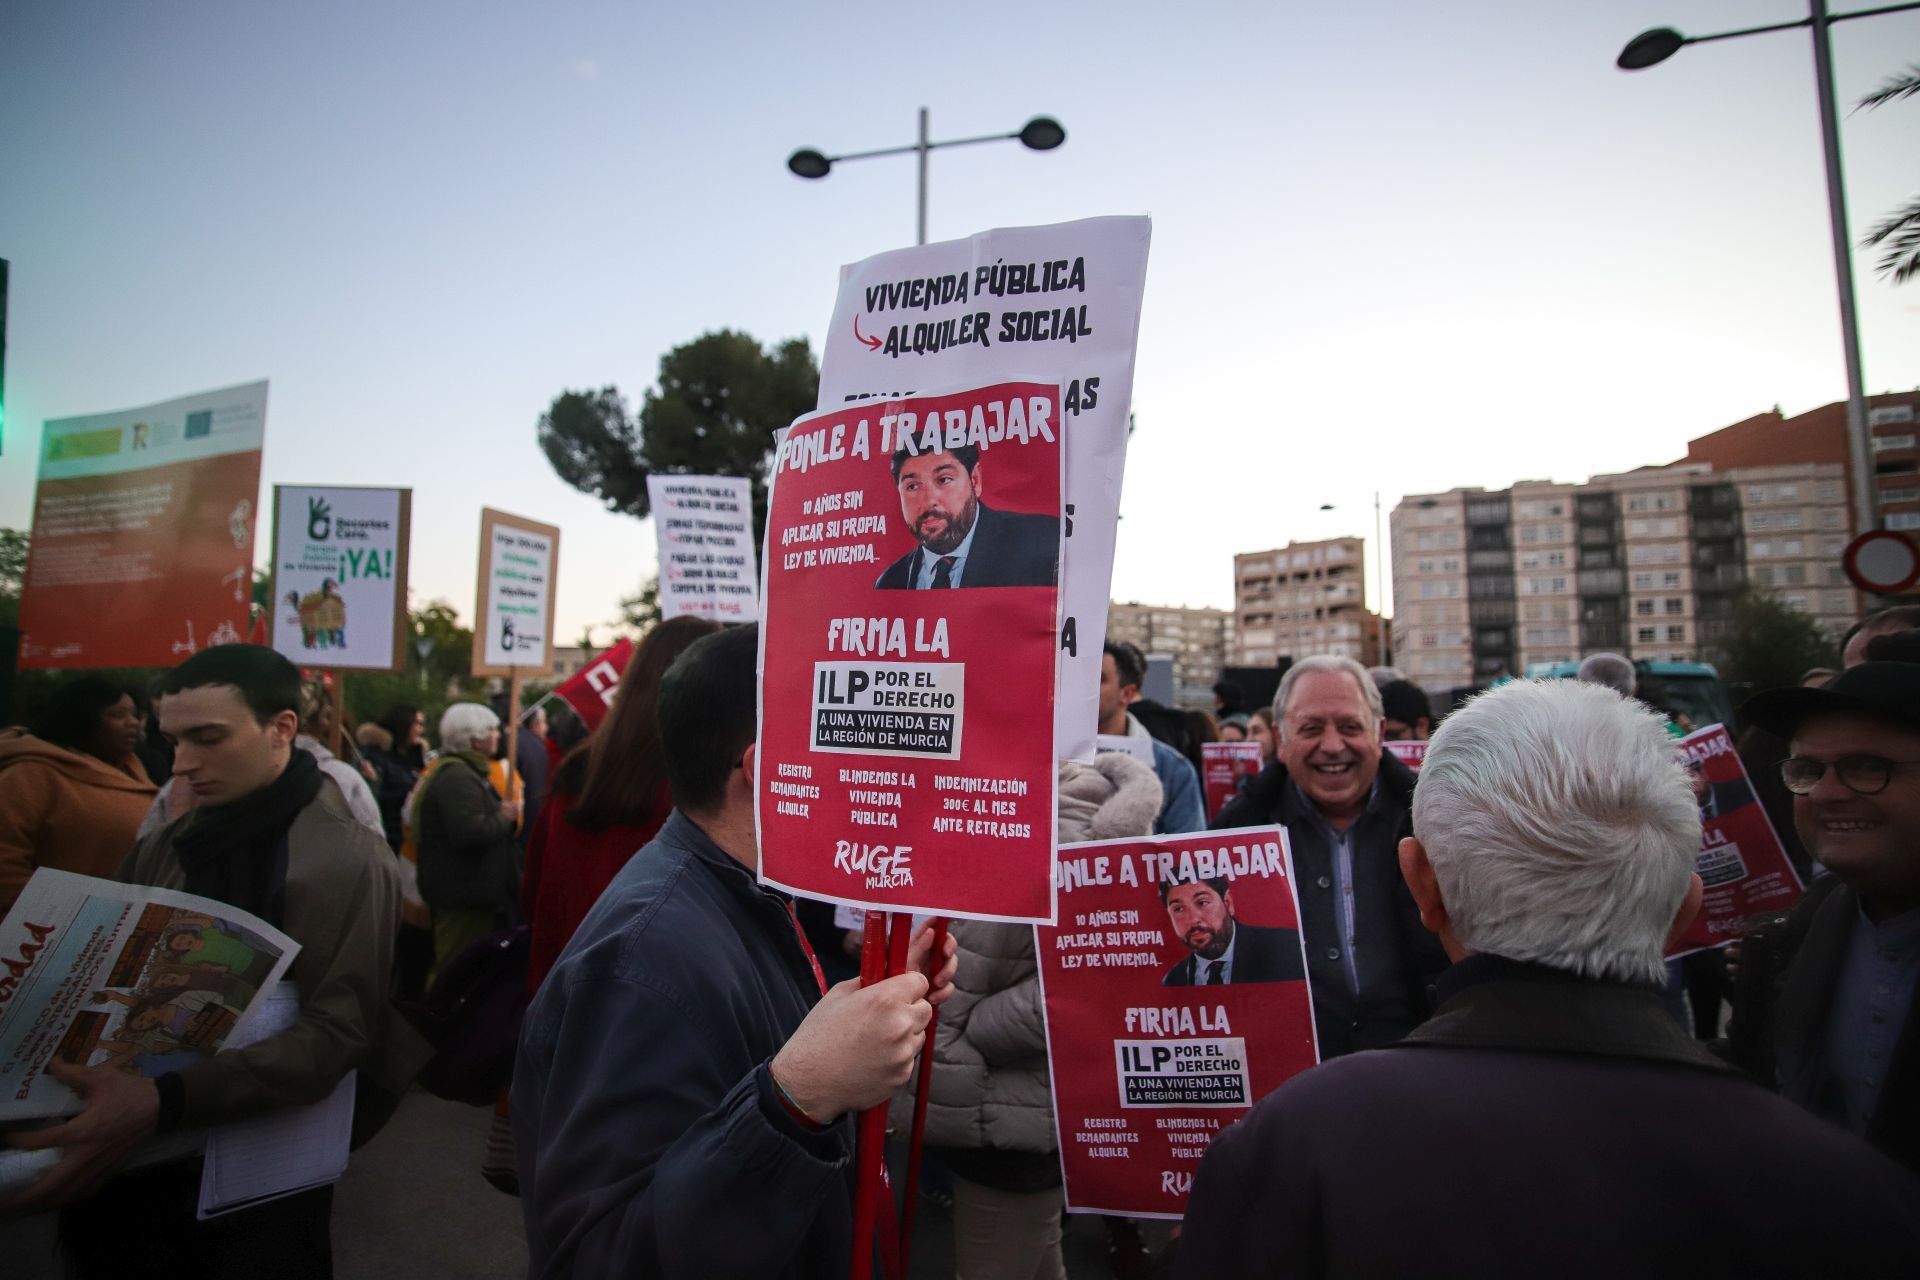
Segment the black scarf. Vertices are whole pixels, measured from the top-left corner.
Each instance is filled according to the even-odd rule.
[[[230,803],[199,809],[175,840],[174,850],[185,876],[185,890],[245,910],[278,927],[283,923],[288,856],[287,831],[298,814],[317,796],[326,779],[312,754],[295,746],[284,770],[273,782]]]

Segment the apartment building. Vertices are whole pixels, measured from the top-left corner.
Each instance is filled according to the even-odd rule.
[[[1147,655],[1166,654],[1174,658],[1177,706],[1212,710],[1212,688],[1233,651],[1234,615],[1228,610],[1149,605],[1136,602],[1110,602],[1107,634],[1110,639],[1129,641]]]
[[[1900,397],[1876,397],[1869,403],[1868,420],[1878,495],[1885,528],[1910,531],[1920,530],[1920,448],[1915,447],[1920,434],[1920,392]]]
[[[1847,444],[1846,403],[1836,402],[1787,418],[1777,408],[1690,441],[1684,463],[1707,463],[1717,471],[1813,463],[1840,464],[1848,490],[1849,529],[1860,527],[1851,510],[1851,462]],[[1875,485],[1886,528],[1920,530],[1920,449],[1916,449],[1916,435],[1920,433],[1920,390],[1868,396],[1867,413]]]
[[[1581,486],[1527,481],[1498,492],[1467,488],[1405,498],[1391,514],[1396,664],[1435,693],[1522,673],[1533,663],[1567,661],[1602,649],[1653,660],[1710,660],[1727,635],[1735,597],[1748,582],[1766,588],[1837,635],[1859,615],[1861,602],[1844,577],[1839,558],[1850,535],[1844,465],[1829,462],[1716,469],[1707,463],[1686,463],[1594,477]]]
[[[1300,658],[1317,654],[1349,656],[1369,665],[1381,662],[1382,623],[1365,606],[1365,540],[1349,537],[1311,542],[1290,542],[1285,548],[1235,555],[1235,666],[1270,666],[1282,657]]]

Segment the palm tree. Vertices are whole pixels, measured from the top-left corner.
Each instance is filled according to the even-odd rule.
[[[1920,198],[1916,198],[1886,217],[1868,233],[1863,243],[1867,247],[1884,246],[1884,252],[1875,269],[1898,285],[1920,274]],[[1920,93],[1920,65],[1913,65],[1906,72],[1891,77],[1876,90],[1859,101],[1855,109],[1870,109]]]

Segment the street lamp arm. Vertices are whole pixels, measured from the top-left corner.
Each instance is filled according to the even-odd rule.
[[[1701,43],[1775,31],[1807,27],[1812,24],[1812,18],[1766,25],[1722,33],[1698,36],[1686,36],[1686,43]],[[1920,0],[1910,0],[1910,2],[1883,6],[1875,8],[1827,15],[1828,24],[1847,20],[1881,15],[1890,13],[1920,9]]]
[[[1657,28],[1643,33],[1632,41],[1621,54],[1617,64],[1624,70],[1641,70],[1666,60],[1684,46],[1813,26],[1814,18],[1802,19],[1702,35],[1685,35],[1670,28]],[[1908,2],[1824,16],[1827,25],[1842,21],[1920,9],[1920,0],[1908,0]]]
[[[1726,32],[1703,35],[1689,35],[1684,38],[1684,43],[1689,44],[1712,42],[1727,39],[1791,29],[1807,27],[1811,25],[1811,18],[1805,18],[1794,21],[1784,22]]]
[[[867,158],[916,153],[920,150],[918,143],[906,146],[887,148],[831,156],[827,159],[832,163]],[[979,143],[1020,138],[1019,131],[927,143],[928,150]]]
[[[1876,8],[1829,15],[1827,19],[1829,23],[1896,12],[1920,9],[1920,0],[1910,0],[1910,2],[1884,6]]]

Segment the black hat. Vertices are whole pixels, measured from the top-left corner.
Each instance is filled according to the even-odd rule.
[[[1741,719],[1785,738],[1791,738],[1802,723],[1813,716],[1846,713],[1861,714],[1920,729],[1920,664],[1884,661],[1863,663],[1848,669],[1821,688],[1798,687],[1777,689],[1752,697],[1741,709]]]

